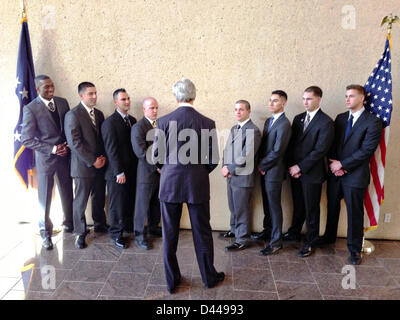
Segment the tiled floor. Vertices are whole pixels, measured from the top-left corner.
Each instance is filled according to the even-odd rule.
[[[154,239],[154,249],[145,252],[137,248],[133,240],[127,250],[116,249],[107,235],[98,235],[91,233],[88,237],[88,247],[83,250],[75,249],[73,235],[60,233],[52,238],[56,248],[51,251],[41,251],[41,241],[39,236],[33,234],[29,225],[18,225],[18,238],[1,239],[8,244],[1,247],[0,256],[0,298],[5,300],[16,299],[191,299],[235,299],[268,300],[289,299],[400,299],[400,241],[371,241],[375,246],[375,251],[370,256],[364,256],[363,264],[355,268],[355,289],[344,289],[342,283],[347,273],[342,273],[342,269],[347,263],[348,254],[345,239],[339,239],[335,248],[318,249],[314,255],[303,259],[296,256],[300,245],[287,244],[279,254],[269,257],[260,257],[257,252],[262,248],[262,244],[255,244],[250,248],[241,252],[227,253],[223,250],[229,241],[218,239],[218,233],[214,232],[215,264],[218,271],[224,271],[226,275],[225,281],[212,289],[204,289],[195,257],[191,232],[183,229],[180,234],[178,256],[183,280],[176,294],[170,296],[166,289],[164,275],[161,239]],[[21,277],[21,267],[34,263],[29,289],[25,291],[24,283]]]

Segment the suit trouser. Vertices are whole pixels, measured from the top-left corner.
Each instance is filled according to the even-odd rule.
[[[305,244],[312,246],[319,236],[320,212],[320,203],[322,187],[322,183],[317,183],[315,184],[303,182],[299,179],[291,178],[291,184],[294,210],[293,213],[293,217],[292,226],[290,227],[288,232],[295,235],[300,235],[301,230],[305,220],[306,221],[307,233],[306,232]]]
[[[159,183],[138,183],[136,187],[136,196],[135,209],[134,222],[135,238],[141,240],[145,239],[145,223],[147,217],[148,223],[148,231],[152,232],[151,231],[157,228],[159,224],[161,219],[161,215],[160,204],[158,196],[159,190]]]
[[[262,187],[265,193],[266,197],[267,208],[264,209],[264,212],[267,211],[271,221],[271,238],[268,246],[280,246],[282,243],[282,231],[283,217],[281,203],[281,198],[282,182],[267,182],[264,178],[264,184]]]
[[[214,253],[212,233],[210,223],[209,201],[204,203],[196,204],[187,203],[192,229],[193,238],[197,260],[199,267],[203,283],[206,285],[211,285],[215,283],[217,273],[214,266]],[[163,242],[164,252],[163,250],[165,272],[167,285],[169,289],[174,288],[180,280],[181,276],[176,254],[178,242],[180,221],[182,212],[182,203],[169,203],[161,201],[162,225]]]
[[[75,184],[75,195],[73,203],[74,230],[77,235],[84,235],[86,232],[86,222],[85,213],[89,196],[92,195],[92,215],[95,229],[106,224],[106,218],[104,210],[105,202],[105,182],[103,174],[99,174],[92,178],[82,178],[76,177],[74,178]]]
[[[125,204],[125,207],[123,211],[123,227],[124,231],[129,232],[133,232],[134,224],[135,197],[136,191],[136,173],[134,174],[126,173],[126,181],[125,186],[126,196],[124,204]]]
[[[53,188],[54,186],[54,176],[56,177],[56,181],[60,197],[64,215],[63,220],[63,225],[73,228],[73,194],[72,179],[70,176],[68,164],[60,159],[56,166],[55,172],[48,174],[38,172],[38,192],[39,204],[41,208],[41,213],[38,224],[41,236],[46,237],[52,235],[53,225],[50,216],[50,212]]]
[[[260,176],[260,183],[262,196],[263,208],[264,215],[263,222],[263,230],[269,235],[271,234],[272,230],[272,223],[268,202],[268,198],[267,194],[265,190],[265,176],[261,175]]]
[[[251,214],[250,205],[253,187],[237,187],[232,185],[231,179],[227,179],[227,183],[228,203],[231,214],[230,219],[231,232],[235,234],[235,239],[236,243],[247,244],[250,231],[250,222]]]
[[[341,201],[344,197],[346,204],[348,225],[347,234],[347,245],[350,252],[361,252],[362,248],[364,213],[364,209],[363,202],[366,190],[366,188],[356,188],[348,186],[342,184],[341,179],[330,177],[328,180],[327,188],[328,208],[326,229],[323,237],[330,243],[334,243],[336,241],[339,217],[340,215]]]
[[[126,184],[121,184],[117,183],[115,179],[111,180],[107,180],[107,188],[109,200],[109,222],[110,226],[109,231],[111,238],[115,239],[122,234],[124,226],[123,218],[125,214],[124,211],[127,210],[127,188]]]

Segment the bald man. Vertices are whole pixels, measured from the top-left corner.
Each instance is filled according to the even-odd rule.
[[[162,233],[159,226],[161,213],[160,212],[160,205],[158,197],[160,180],[160,172],[151,160],[151,153],[147,156],[148,150],[151,150],[155,130],[150,131],[156,127],[156,123],[158,112],[158,103],[156,99],[149,97],[143,101],[143,109],[144,117],[133,126],[131,132],[131,141],[133,149],[138,159],[136,195],[134,223],[134,227],[136,243],[139,248],[146,250],[150,249],[147,234],[157,237],[161,237]],[[147,233],[145,230],[146,217],[148,222]],[[145,138],[149,134],[152,138]]]

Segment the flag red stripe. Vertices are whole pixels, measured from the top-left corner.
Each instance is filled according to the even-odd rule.
[[[370,222],[370,226],[376,226],[377,224],[375,217],[375,215],[371,200],[370,196],[367,189],[365,194],[364,201],[364,205],[366,209],[368,217]]]
[[[378,199],[378,203],[381,204],[382,198],[382,188],[380,182],[380,180],[378,174],[377,164],[375,159],[375,155],[370,158],[370,170],[372,177],[373,182],[375,187]]]
[[[383,129],[380,141],[381,157],[381,159],[383,166],[384,169],[385,167],[386,149],[385,134],[385,129]]]

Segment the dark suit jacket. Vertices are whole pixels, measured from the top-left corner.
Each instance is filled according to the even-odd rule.
[[[239,130],[237,129],[237,125],[232,127],[224,150],[222,167],[226,165],[231,175],[231,184],[237,187],[253,187],[256,173],[257,171],[257,164],[256,162],[257,154],[261,141],[261,134],[257,126],[250,120]]]
[[[331,174],[331,176],[341,180],[344,185],[359,188],[366,188],[370,181],[369,159],[372,157],[379,143],[382,132],[382,121],[366,110],[360,116],[354,125],[347,139],[344,142],[344,136],[349,115],[349,112],[345,112],[338,115],[335,120],[335,140],[329,155],[330,158],[338,160],[342,163],[343,169],[347,171],[345,175],[339,178]]]
[[[327,174],[326,161],[325,157],[330,149],[334,138],[333,120],[320,109],[315,115],[303,134],[304,121],[306,116],[306,112],[299,114],[294,118],[292,126],[292,135],[288,151],[288,163],[289,167],[297,164],[301,170],[301,174],[300,181],[308,183],[321,183],[326,180]]]
[[[117,175],[124,172],[126,176],[133,174],[135,174],[137,163],[137,159],[132,149],[130,141],[130,132],[131,128],[127,126],[121,115],[116,111],[104,121],[101,127],[101,131],[107,159],[107,165],[105,175],[106,180],[115,180]],[[136,119],[129,115],[129,119],[132,126],[136,123]]]
[[[215,122],[201,114],[191,107],[182,106],[169,114],[158,119],[157,124],[157,129],[155,140],[153,147],[156,166],[162,169],[160,181],[160,190],[159,195],[160,201],[176,203],[185,203],[198,204],[208,202],[210,198],[209,173],[218,165],[219,160],[217,135],[215,130]],[[177,141],[177,135],[185,129],[190,129],[195,133],[197,137],[188,137],[183,141]],[[195,161],[188,161],[183,163],[178,154],[181,149],[185,151],[184,153],[195,158]],[[210,134],[201,131],[201,129],[208,129]],[[165,133],[165,139],[161,138]]]
[[[94,113],[96,121],[96,128],[92,123],[89,115],[84,106],[80,102],[76,107],[70,110],[65,116],[65,132],[69,148],[71,149],[71,177],[88,178],[93,178],[99,173],[104,171],[104,167],[100,169],[96,169],[93,165],[97,157],[105,154],[104,146],[100,130],[102,124],[104,120],[104,116],[102,112],[95,108]]]
[[[56,124],[53,118],[39,96],[23,108],[23,123],[21,135],[22,143],[28,148],[35,150],[35,160],[38,173],[43,173],[47,174],[55,172],[55,166],[58,161],[69,161],[69,157],[60,157],[52,153],[54,146],[65,142],[66,140],[64,130],[64,119],[65,115],[69,110],[69,106],[66,99],[58,97],[54,97],[54,101],[60,120],[60,129]]]
[[[269,182],[280,182],[284,180],[287,174],[286,161],[286,152],[291,136],[291,125],[284,113],[273,123],[269,133],[268,129],[270,118],[265,121],[262,140],[259,153],[259,161],[258,166],[262,171],[266,171],[265,179]]]
[[[159,183],[160,175],[157,171],[157,167],[152,163],[151,154],[151,148],[154,140],[155,130],[152,132],[150,132],[151,136],[147,142],[146,137],[149,131],[150,131],[154,128],[150,123],[147,118],[144,117],[134,125],[131,130],[131,142],[134,152],[138,159],[137,178],[137,183]]]

